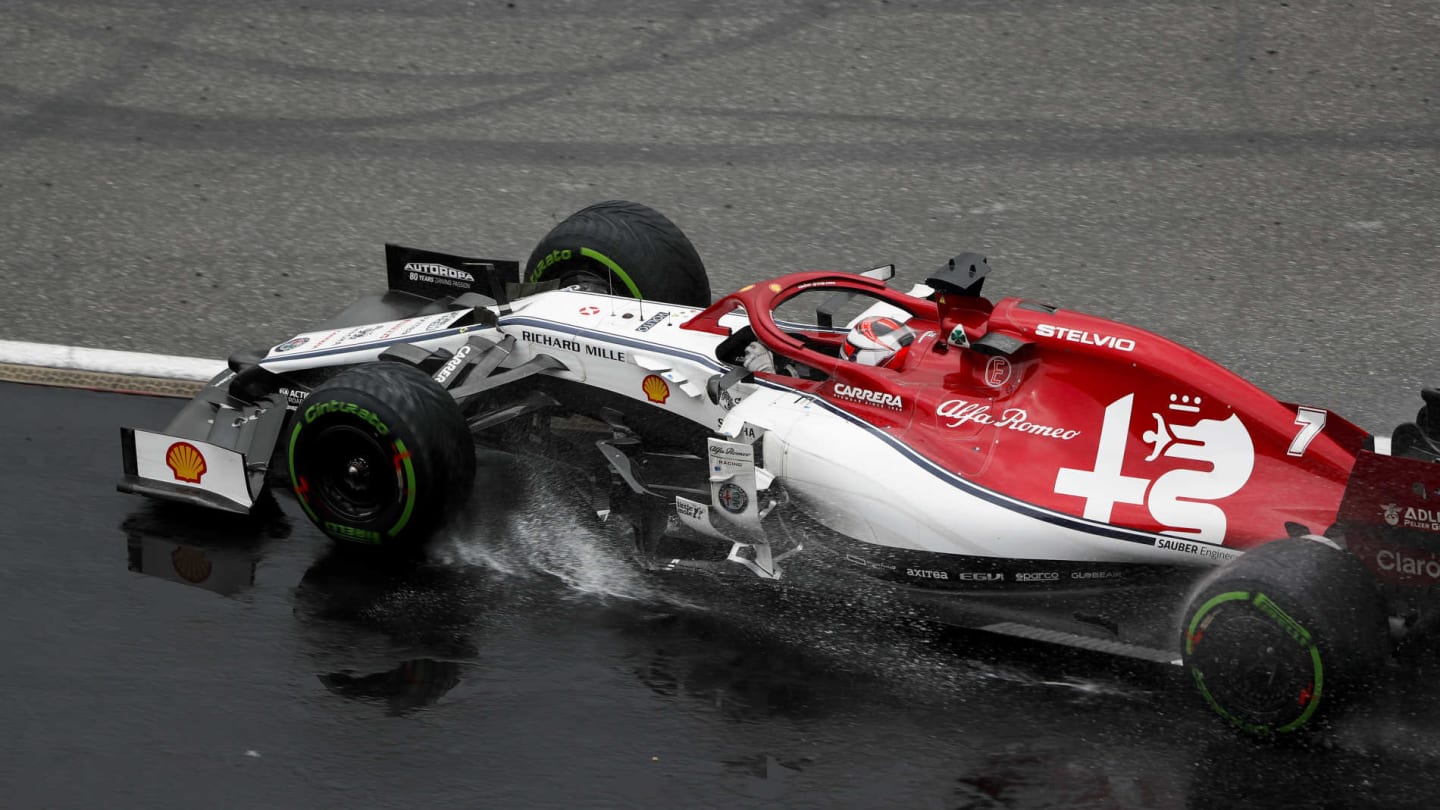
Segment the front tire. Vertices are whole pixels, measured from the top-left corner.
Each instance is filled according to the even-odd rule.
[[[704,265],[691,242],[673,222],[655,210],[633,202],[614,200],[591,205],[562,220],[538,243],[526,264],[525,279],[530,282],[557,281],[563,286],[575,285],[587,290],[701,308],[711,304],[711,289]]]
[[[339,541],[396,549],[417,546],[469,498],[475,475],[475,447],[465,421],[452,397],[421,369],[400,362],[382,361],[347,369],[316,388],[294,415],[288,446],[288,461],[292,488],[309,518],[327,535]]]
[[[1369,572],[1350,554],[1310,539],[1285,539],[1267,543],[1227,563],[1202,582],[1187,605],[1181,629],[1182,660],[1204,699],[1215,712],[1245,732],[1268,737],[1290,734],[1312,726],[1358,692],[1363,680],[1377,668],[1386,652],[1387,623],[1383,602]]]

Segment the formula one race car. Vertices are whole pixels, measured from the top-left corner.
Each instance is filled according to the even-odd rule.
[[[891,266],[860,273],[800,272],[751,284],[713,301],[702,261],[673,222],[642,205],[607,201],[558,223],[523,265],[387,245],[388,291],[361,298],[327,323],[263,350],[242,352],[161,433],[124,428],[122,490],[244,513],[270,483],[287,482],[307,516],[336,541],[414,549],[472,497],[477,443],[579,466],[594,485],[597,513],[633,522],[637,556],[651,569],[777,580],[814,568],[881,583],[953,624],[1185,666],[1212,709],[1246,731],[1270,736],[1302,729],[1380,668],[1412,660],[1440,621],[1440,393],[1428,390],[1418,419],[1395,430],[1388,453],[1377,453],[1374,437],[1324,408],[1280,402],[1215,363],[1153,333],[1043,303],[980,297],[990,269],[982,256],[962,253],[907,293],[890,287]]]

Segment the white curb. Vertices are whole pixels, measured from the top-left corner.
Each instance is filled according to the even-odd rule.
[[[68,346],[16,341],[0,340],[0,363],[19,365],[167,379],[207,381],[226,368],[226,363],[220,360]]]

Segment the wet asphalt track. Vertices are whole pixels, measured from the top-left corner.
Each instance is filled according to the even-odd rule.
[[[633,573],[613,537],[569,497],[556,473],[496,459],[479,484],[485,505],[434,548],[427,563],[381,570],[335,551],[284,496],[251,520],[225,518],[114,492],[116,424],[161,427],[175,401],[0,384],[8,422],[0,450],[11,463],[6,496],[28,507],[10,513],[0,587],[0,647],[7,655],[0,707],[0,794],[8,807],[282,808],[321,807],[839,807],[976,808],[1007,807],[1424,807],[1440,788],[1440,706],[1388,689],[1307,750],[1260,748],[1240,741],[1203,713],[1175,671],[942,632],[871,595],[840,596],[767,588],[736,595],[691,580],[649,579]]]
[[[898,2],[419,1],[388,11],[361,2],[16,1],[0,6],[0,338],[218,357],[301,329],[380,279],[383,240],[519,259],[557,218],[598,198],[636,198],[672,215],[697,243],[719,290],[790,269],[898,263],[907,282],[962,248],[985,251],[997,271],[989,287],[1130,320],[1201,348],[1283,398],[1328,406],[1376,432],[1414,414],[1417,386],[1440,383],[1434,303],[1440,300],[1440,11],[1426,2]],[[115,494],[118,425],[163,426],[178,402],[0,385],[4,564],[0,564],[0,807],[606,806],[993,807],[1430,806],[1440,757],[1431,698],[1387,697],[1333,735],[1322,752],[1256,751],[1192,715],[1165,677],[1011,645],[941,637],[874,606],[692,592],[636,578],[612,552],[614,538],[551,502],[543,474],[527,472],[511,503],[442,546],[433,565],[381,575],[336,556],[280,498],[279,514],[239,523]],[[216,589],[185,587],[182,571]]]

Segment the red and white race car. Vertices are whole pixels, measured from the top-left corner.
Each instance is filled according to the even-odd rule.
[[[598,513],[630,519],[645,566],[781,580],[803,569],[864,575],[955,624],[1186,666],[1211,707],[1244,730],[1271,735],[1300,729],[1387,663],[1411,660],[1440,615],[1440,393],[1426,391],[1427,406],[1378,453],[1374,437],[1318,404],[1280,402],[1225,368],[1154,333],[1046,303],[981,297],[990,270],[983,256],[962,253],[908,291],[891,288],[892,267],[861,273],[801,272],[751,284],[713,301],[702,262],[672,222],[644,206],[613,201],[584,209],[553,228],[524,266],[388,245],[388,290],[363,297],[330,321],[264,350],[243,352],[161,432],[124,429],[124,490],[238,511],[250,509],[270,482],[286,480],[306,515],[338,541],[413,549],[473,495],[475,443],[548,456],[579,467],[594,486]]]

